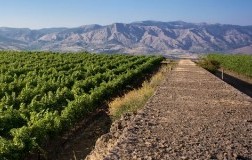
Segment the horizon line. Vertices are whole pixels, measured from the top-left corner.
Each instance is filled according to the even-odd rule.
[[[192,24],[199,24],[216,25],[225,25],[240,26],[244,27],[248,26],[252,26],[252,24],[248,25],[233,24],[227,23],[221,23],[217,22],[213,23],[205,22],[191,22],[180,20],[167,21],[155,20],[139,20],[141,21],[124,22],[114,22],[106,24],[93,23],[91,24],[85,24],[77,26],[61,26],[43,27],[34,28],[32,27],[20,27],[4,26],[0,26],[0,28],[4,28],[21,29],[26,29],[35,30],[50,29],[54,29],[63,28],[67,29],[76,28],[80,28],[84,26],[95,25],[103,26],[103,27],[119,23],[120,24],[131,24],[143,22],[156,22],[167,23],[178,22],[182,22]]]

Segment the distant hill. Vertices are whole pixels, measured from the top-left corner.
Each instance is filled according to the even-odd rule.
[[[252,26],[222,25],[224,24],[188,23],[181,21],[170,22],[148,21],[141,21],[128,24],[120,23],[116,23],[106,26],[96,25],[87,25],[74,28],[52,28],[36,30],[32,30],[27,28],[12,28],[0,27],[0,49],[6,50],[10,49],[19,50],[40,50],[63,51],[82,51],[116,53],[114,52],[127,53],[160,53],[164,54],[191,53],[225,52],[235,53],[242,52],[252,53]]]

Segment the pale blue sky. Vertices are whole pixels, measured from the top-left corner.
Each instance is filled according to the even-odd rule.
[[[252,25],[252,0],[0,0],[0,26],[37,28],[60,27],[75,27],[88,24],[100,24],[104,25],[116,22],[130,23],[136,21],[149,20],[166,21],[164,22],[181,20],[183,21],[200,23],[198,22],[216,23],[246,25]]]

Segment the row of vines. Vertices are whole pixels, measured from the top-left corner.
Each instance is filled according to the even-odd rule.
[[[163,57],[145,56],[113,55],[103,55],[84,53],[66,53],[62,54],[58,53],[32,52],[18,52],[6,51],[0,53],[0,159],[22,159],[31,151],[40,147],[43,141],[56,135],[60,134],[74,126],[77,121],[99,107],[101,103],[115,95],[140,76],[149,72],[163,60]]]
[[[218,54],[210,54],[206,56],[207,60],[214,62],[217,62],[219,66],[220,67],[236,72],[240,74],[245,75],[251,77],[252,77],[252,55],[236,55]]]

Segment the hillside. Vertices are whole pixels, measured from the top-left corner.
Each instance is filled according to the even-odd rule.
[[[50,28],[37,30],[33,30],[26,28],[12,28],[0,27],[0,49],[29,50],[40,50],[63,51],[80,51],[85,50],[93,52],[102,52],[113,53],[117,52],[126,53],[160,53],[164,54],[179,53],[189,53],[226,52],[230,52],[235,53],[245,51],[248,53],[252,53],[252,26],[244,26],[200,23],[200,24],[182,22],[182,21],[169,22],[147,21],[141,21],[128,24],[120,23],[116,23],[104,26],[98,25],[87,25],[74,28]]]

